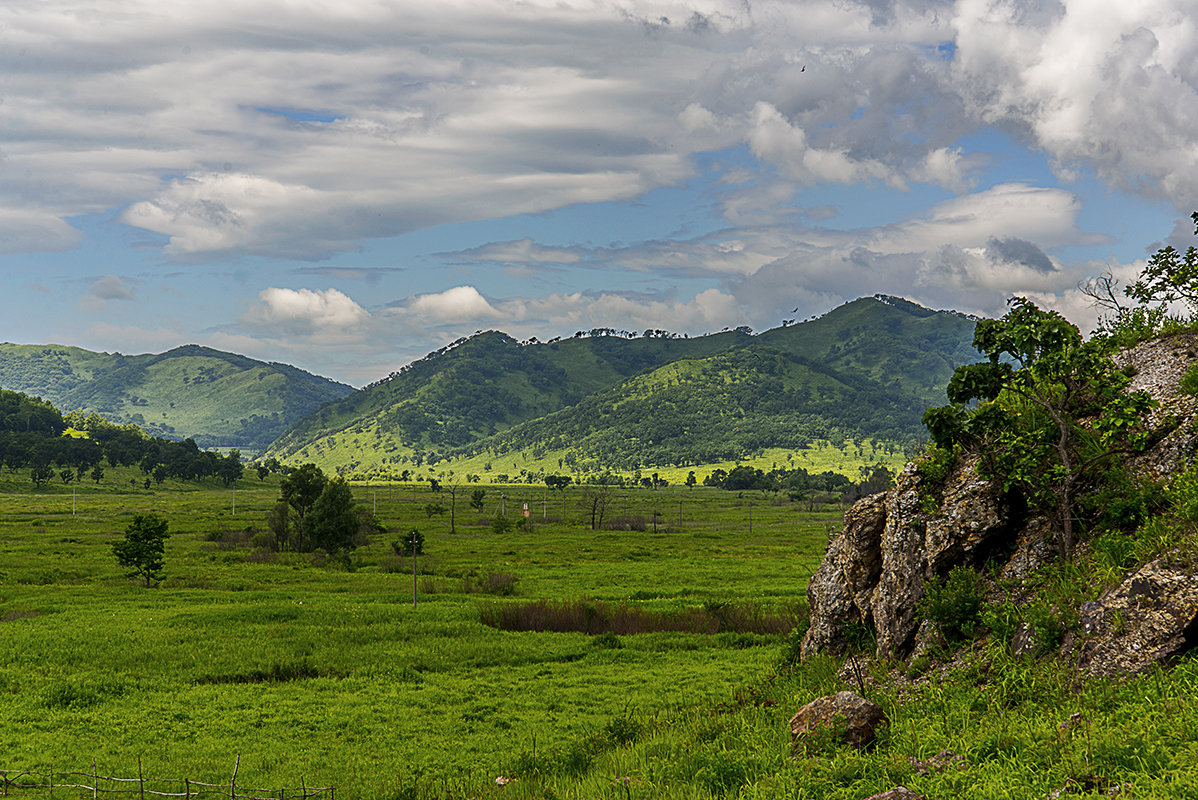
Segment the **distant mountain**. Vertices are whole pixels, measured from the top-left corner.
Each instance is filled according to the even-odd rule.
[[[287,431],[267,452],[284,460],[313,461],[326,468],[363,472],[394,470],[446,458],[472,459],[518,451],[535,459],[548,457],[596,469],[698,464],[745,457],[770,447],[800,447],[815,439],[868,437],[903,443],[924,436],[920,420],[925,407],[943,402],[943,389],[955,366],[978,359],[971,345],[975,320],[954,312],[934,311],[902,299],[880,295],[853,301],[819,318],[754,335],[745,328],[690,339],[654,331],[634,337],[604,328],[549,342],[519,342],[500,332],[481,333],[435,352],[384,380],[325,406]]]
[[[353,393],[353,388],[284,364],[261,362],[247,357],[190,344],[163,353],[129,356],[54,345],[24,345],[0,343],[0,387],[45,399],[64,411],[95,412],[115,423],[139,425],[152,434],[170,439],[193,438],[200,447],[226,446],[257,450],[264,448],[297,421],[327,402]]]

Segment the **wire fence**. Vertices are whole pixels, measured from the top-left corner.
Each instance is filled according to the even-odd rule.
[[[182,798],[186,800],[209,798],[221,798],[230,800],[335,800],[335,787],[309,787],[302,785],[298,788],[258,789],[239,786],[237,780],[240,759],[238,756],[230,781],[220,784],[204,782],[187,778],[153,778],[144,776],[139,758],[137,777],[124,778],[99,775],[93,760],[91,772],[67,771],[54,771],[52,765],[47,772],[0,769],[0,787],[3,797],[16,797],[43,794],[49,800],[56,796],[62,799],[90,797],[95,800],[116,795],[136,796],[140,800],[151,798]]]

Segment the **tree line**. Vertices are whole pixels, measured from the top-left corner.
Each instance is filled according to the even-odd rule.
[[[173,441],[149,435],[135,425],[117,425],[95,414],[85,416],[79,412],[63,414],[50,403],[15,391],[0,390],[0,467],[13,472],[29,468],[31,480],[39,487],[56,477],[67,483],[89,477],[97,483],[103,478],[103,463],[113,466],[138,466],[146,476],[147,485],[152,481],[160,483],[169,478],[188,480],[216,477],[229,486],[243,475],[244,469],[239,451],[233,450],[226,455],[201,450],[194,440]]]

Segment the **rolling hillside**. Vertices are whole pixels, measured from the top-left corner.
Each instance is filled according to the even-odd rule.
[[[155,435],[173,439],[193,438],[201,447],[229,446],[255,450],[265,447],[285,430],[325,402],[351,394],[352,388],[284,364],[260,362],[243,356],[194,345],[181,346],[164,353],[129,356],[54,345],[21,345],[4,343],[0,345],[0,387],[40,397],[65,411],[96,413],[118,424],[136,424]]]
[[[923,436],[920,418],[927,405],[943,402],[942,389],[955,366],[978,358],[971,346],[974,321],[959,314],[933,311],[897,298],[880,296],[851,302],[815,320],[752,335],[745,328],[691,339],[657,333],[633,338],[599,330],[558,341],[521,343],[499,332],[482,333],[432,354],[389,378],[324,407],[292,428],[267,453],[283,460],[313,461],[325,468],[362,473],[398,472],[448,460],[466,469],[480,470],[491,459],[517,452],[533,468],[589,472],[703,464],[749,457],[768,449],[801,449],[816,441],[871,438],[902,444]]]

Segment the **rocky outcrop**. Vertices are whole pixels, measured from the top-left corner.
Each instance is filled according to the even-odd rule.
[[[859,748],[866,747],[875,740],[877,727],[889,722],[880,706],[850,691],[842,691],[835,694],[819,698],[802,707],[790,721],[793,750],[800,750],[815,737],[829,739],[833,742]]]
[[[844,530],[830,542],[827,555],[807,587],[812,622],[801,646],[804,659],[819,653],[842,654],[848,647],[847,633],[856,622],[875,632],[879,658],[901,658],[936,641],[936,632],[926,627],[921,635],[917,609],[926,580],[945,575],[955,564],[998,566],[1002,579],[1018,584],[1058,556],[1056,527],[1044,516],[1030,516],[1016,498],[1004,494],[997,482],[984,480],[977,475],[978,455],[964,455],[951,467],[941,488],[931,484],[909,463],[891,491],[862,500],[847,513]],[[1080,641],[1066,641],[1066,648],[1080,647],[1088,670],[1101,674],[1137,672],[1187,649],[1198,639],[1198,581],[1173,559],[1152,563],[1080,611],[1087,630]],[[1181,378],[1198,363],[1198,334],[1188,333],[1143,343],[1118,355],[1115,362],[1134,376],[1130,389],[1148,391],[1157,403],[1147,421],[1152,446],[1126,462],[1133,473],[1164,480],[1198,461],[1198,397],[1180,392]],[[1016,652],[1035,653],[1044,648],[1031,625],[1022,625],[1015,643]]]
[[[1198,570],[1193,555],[1182,557],[1175,554],[1154,561],[1140,568],[1118,586],[1102,595],[1098,600],[1084,603],[1080,610],[1083,638],[1079,663],[1092,674],[1109,675],[1139,673],[1158,665],[1166,665],[1198,643]]]
[[[955,564],[980,564],[996,551],[1016,543],[1012,521],[1012,508],[995,483],[978,478],[975,458],[960,458],[949,474],[942,489],[928,486],[912,463],[902,471],[892,491],[863,499],[848,512],[843,532],[831,542],[824,561],[807,587],[812,621],[802,646],[803,658],[819,652],[840,653],[846,649],[845,624],[859,621],[876,631],[878,655],[888,659],[906,654],[917,628],[916,609],[925,580],[944,574]]]

